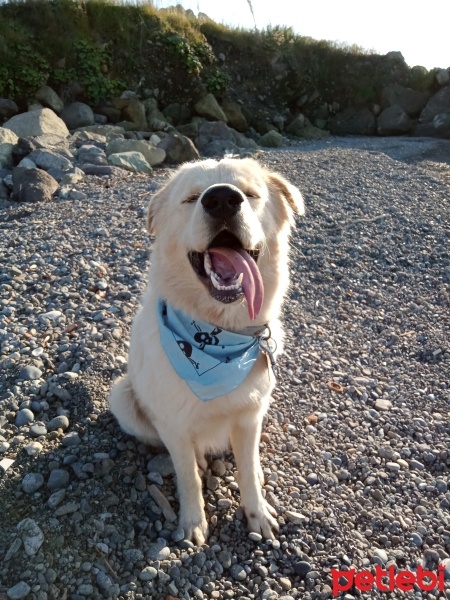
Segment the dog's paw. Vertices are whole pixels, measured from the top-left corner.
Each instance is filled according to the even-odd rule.
[[[192,541],[195,545],[200,546],[204,545],[208,536],[208,526],[206,520],[205,515],[202,515],[202,517],[198,519],[193,518],[189,518],[189,516],[183,517],[180,518],[180,526],[184,532],[185,539]]]
[[[274,508],[263,499],[262,499],[255,509],[244,507],[245,514],[246,514],[248,529],[251,532],[255,532],[261,534],[264,539],[274,539],[274,532],[278,532],[279,528],[276,518],[277,514]]]

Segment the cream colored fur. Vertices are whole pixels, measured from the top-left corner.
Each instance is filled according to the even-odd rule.
[[[226,329],[238,331],[248,326],[269,323],[280,352],[282,347],[282,330],[278,319],[288,282],[288,243],[294,212],[303,213],[303,202],[300,192],[281,177],[267,170],[251,159],[236,160],[225,159],[219,162],[211,160],[183,165],[174,176],[151,200],[148,215],[148,230],[156,236],[152,252],[147,288],[132,327],[127,375],[114,384],[110,397],[110,407],[124,431],[149,444],[164,444],[170,453],[175,467],[180,505],[179,523],[188,538],[200,545],[205,542],[208,530],[201,487],[201,471],[206,468],[205,453],[225,451],[231,445],[236,460],[241,499],[250,529],[270,539],[278,528],[274,509],[266,502],[261,493],[262,472],[259,459],[259,447],[262,419],[267,410],[274,383],[273,375],[269,376],[266,357],[262,353],[244,383],[228,395],[203,403],[176,374],[161,346],[156,313],[158,298],[162,298],[175,307],[199,319]],[[189,251],[205,251],[212,239],[210,222],[200,202],[184,202],[190,197],[218,183],[234,185],[248,195],[241,208],[237,235],[245,248],[262,247],[257,263],[264,283],[264,302],[256,321],[250,321],[245,300],[239,303],[225,304],[213,299],[194,271],[188,259]]]

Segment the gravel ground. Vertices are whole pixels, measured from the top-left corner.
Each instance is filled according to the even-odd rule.
[[[413,570],[419,565],[435,571],[439,562],[446,567],[446,591],[391,592],[390,598],[450,598],[450,452],[449,447],[450,285],[450,141],[423,139],[333,138],[264,153],[260,161],[284,174],[304,191],[308,215],[299,221],[292,243],[292,288],[284,310],[288,338],[279,381],[260,442],[266,495],[279,512],[280,535],[273,543],[246,532],[231,455],[211,460],[204,491],[211,528],[210,544],[199,549],[182,539],[174,513],[178,508],[171,461],[123,434],[106,408],[111,381],[126,369],[128,330],[143,289],[149,248],[143,217],[148,198],[167,176],[169,169],[159,169],[150,177],[129,176],[114,180],[91,177],[77,185],[77,193],[48,205],[21,205],[1,212],[0,330],[0,599],[73,600],[113,598],[324,599],[333,596],[331,569],[373,569],[378,565]],[[345,599],[382,597],[377,588],[364,594],[353,588],[342,594]]]

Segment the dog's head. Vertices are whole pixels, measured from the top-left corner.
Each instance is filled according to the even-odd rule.
[[[299,191],[278,174],[272,173],[251,159],[236,160],[224,159],[219,162],[211,160],[183,165],[170,180],[151,200],[148,213],[148,229],[156,238],[152,261],[160,295],[173,305],[206,321],[233,329],[259,317],[258,322],[264,322],[272,315],[275,301],[280,304],[287,282],[287,260],[288,236],[294,212],[303,214],[304,210],[302,197]]]

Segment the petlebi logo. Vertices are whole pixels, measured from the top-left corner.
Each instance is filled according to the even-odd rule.
[[[362,592],[368,592],[375,588],[381,592],[391,592],[395,590],[406,591],[413,591],[416,584],[421,591],[428,592],[437,588],[440,592],[444,590],[445,569],[444,565],[439,565],[436,572],[424,570],[422,566],[418,566],[416,571],[401,570],[397,571],[393,565],[385,569],[377,565],[374,572],[366,570],[357,571],[353,568],[345,571],[341,571],[336,569],[331,569],[332,581],[332,592],[335,597],[341,592],[349,591],[354,588]]]

